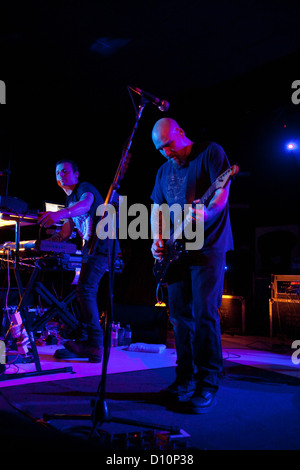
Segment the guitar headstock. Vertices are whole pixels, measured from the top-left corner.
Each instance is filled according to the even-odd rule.
[[[232,171],[231,176],[232,176],[236,175],[239,171],[239,166],[235,164],[230,168]]]
[[[238,165],[235,164],[229,168],[217,178],[216,183],[215,181],[216,188],[224,188],[228,182],[231,177],[235,175],[239,172],[239,168]]]

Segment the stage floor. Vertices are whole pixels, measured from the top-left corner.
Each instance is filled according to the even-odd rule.
[[[160,353],[132,352],[123,347],[111,348],[107,371],[106,401],[113,415],[148,423],[159,424],[178,427],[188,445],[195,449],[220,450],[300,449],[300,386],[300,367],[292,362],[292,341],[283,342],[275,338],[222,335],[224,370],[216,406],[206,415],[191,415],[160,402],[158,392],[172,382],[175,376],[176,350],[169,347]],[[92,364],[83,359],[60,361],[54,359],[55,346],[41,346],[38,351],[44,375],[20,378],[17,374],[35,370],[35,363],[11,365],[6,370],[6,379],[0,381],[1,404],[8,420],[11,414],[24,417],[39,426],[45,415],[61,413],[90,415],[92,410],[91,400],[96,397],[102,373],[102,364]],[[142,431],[144,427],[105,421],[101,425],[102,432],[111,435]],[[65,435],[72,436],[73,422],[54,419],[50,420],[50,427]],[[12,426],[8,435],[13,440],[23,426]],[[65,367],[72,367],[72,372],[50,373],[46,371]],[[73,423],[86,427],[91,420]],[[23,434],[19,442],[27,442]]]
[[[293,363],[292,355],[295,350],[291,347],[292,341],[281,341],[276,338],[222,335],[223,358],[227,361],[259,368],[295,377],[300,379],[300,372],[299,365]],[[102,364],[89,363],[87,359],[56,360],[54,356],[55,351],[63,346],[52,346],[44,345],[37,348],[43,374],[30,377],[18,378],[20,374],[36,371],[35,362],[27,363],[7,364],[5,374],[0,375],[0,388],[10,386],[49,381],[92,376],[102,376]],[[176,349],[167,347],[162,353],[154,353],[129,351],[124,347],[111,347],[108,364],[107,373],[111,374],[176,366]],[[54,373],[50,371],[72,367],[72,372]],[[11,361],[8,356],[7,362]]]

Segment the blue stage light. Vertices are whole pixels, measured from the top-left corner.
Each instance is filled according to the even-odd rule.
[[[286,144],[286,146],[287,150],[292,151],[297,150],[298,146],[296,142],[290,142]]]

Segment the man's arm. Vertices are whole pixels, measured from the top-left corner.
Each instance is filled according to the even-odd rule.
[[[213,221],[224,209],[228,201],[229,195],[229,191],[230,183],[224,188],[220,188],[215,191],[214,195],[207,206],[204,206],[204,212],[191,207],[190,210],[190,216],[192,220],[199,222],[203,220],[203,213],[204,215],[204,223]]]
[[[73,231],[75,225],[72,219],[67,219],[69,220],[66,220],[61,229],[60,232],[54,235],[47,240],[55,241],[59,242],[68,240],[70,237]]]
[[[91,192],[87,192],[82,195],[79,201],[70,207],[62,209],[56,212],[51,212],[51,211],[43,213],[41,217],[39,218],[39,222],[41,226],[46,228],[56,224],[61,220],[66,219],[71,219],[74,217],[82,215],[89,211],[94,201],[94,196]]]

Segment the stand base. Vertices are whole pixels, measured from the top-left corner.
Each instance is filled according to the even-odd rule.
[[[111,416],[107,419],[98,424],[102,424],[105,422],[109,423],[112,422],[148,428],[167,431],[173,434],[179,434],[181,430],[175,426],[169,426],[157,424],[146,422],[141,422],[137,420],[133,420]],[[92,420],[92,416],[89,414],[43,414],[43,420],[47,422],[52,419],[61,420]]]
[[[10,380],[15,379],[30,377],[33,377],[43,375],[53,374],[70,372],[70,373],[74,372],[72,367],[63,367],[65,368],[53,369],[45,370],[20,373],[4,375],[6,374],[4,374],[0,376],[0,381]]]

